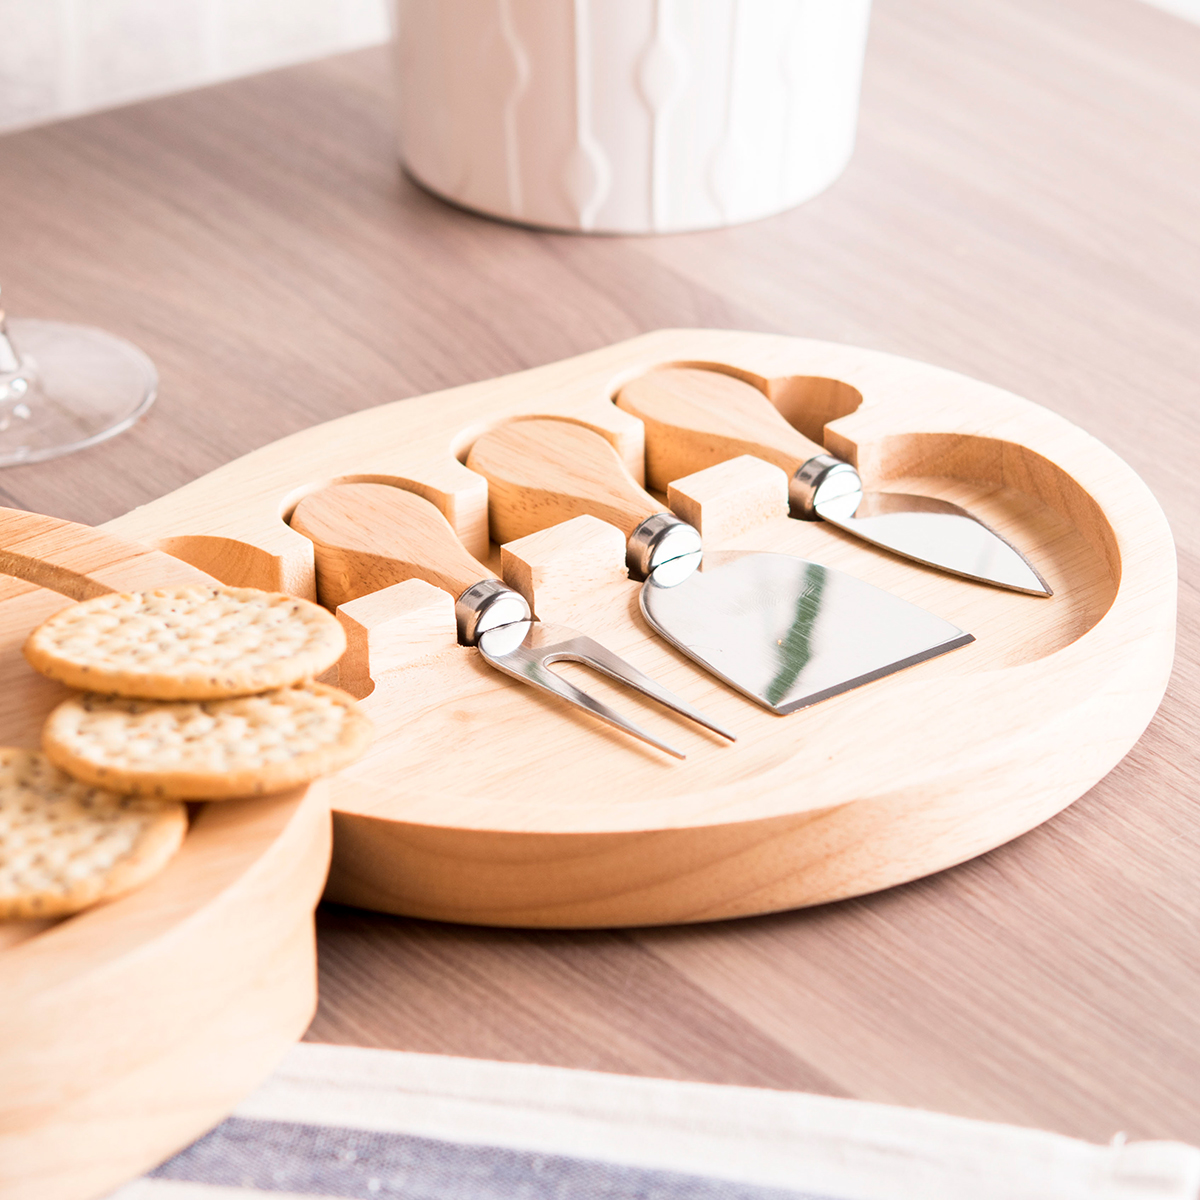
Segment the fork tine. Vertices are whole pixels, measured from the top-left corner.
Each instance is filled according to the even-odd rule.
[[[556,661],[575,661],[591,666],[731,741],[736,741],[735,735],[590,637],[552,626],[545,630],[572,634],[569,638],[560,643],[544,646],[542,660],[547,666]]]
[[[612,724],[680,758],[686,757],[549,669],[555,661],[574,661],[590,666],[616,680],[624,683],[676,712],[733,741],[736,737],[704,714],[591,638],[569,628],[532,621],[520,621],[493,629],[480,637],[476,645],[490,664],[510,675],[559,696]]]
[[[484,658],[500,671],[569,702],[614,726],[680,759],[685,759],[686,755],[625,718],[608,706],[577,687],[548,668],[544,655],[532,649],[525,642],[501,654],[489,653],[488,644],[497,640],[485,633],[476,644]],[[500,628],[490,633],[501,633]]]

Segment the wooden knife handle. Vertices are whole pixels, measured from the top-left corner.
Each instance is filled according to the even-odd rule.
[[[761,391],[744,381],[718,371],[695,368],[669,368],[651,372],[622,388],[616,400],[617,406],[644,421],[647,485],[665,491],[668,484],[689,474],[747,453],[782,467],[791,476],[813,456],[827,452],[790,425]]]
[[[472,447],[465,464],[489,481],[489,515],[493,539],[502,544],[581,515],[591,515],[616,525],[628,538],[646,517],[662,512],[664,508],[636,483],[611,445],[600,435],[580,425],[554,419],[531,419],[512,422],[481,436]]]
[[[377,483],[338,484],[306,496],[294,511],[290,526],[314,542],[319,600],[330,609],[355,598],[408,579],[422,579],[458,597],[476,583],[495,575],[465,550],[447,521],[432,503],[404,489]]]

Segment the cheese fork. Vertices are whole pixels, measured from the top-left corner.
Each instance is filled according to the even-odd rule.
[[[569,703],[681,760],[686,756],[550,669],[555,663],[567,661],[587,665],[732,741],[735,737],[713,720],[588,636],[568,628],[534,619],[525,598],[496,578],[464,549],[449,523],[429,501],[397,487],[374,483],[338,484],[303,498],[291,518],[291,526],[314,543],[319,599],[329,607],[407,579],[422,579],[454,596],[459,643],[477,648],[486,662],[499,671]]]

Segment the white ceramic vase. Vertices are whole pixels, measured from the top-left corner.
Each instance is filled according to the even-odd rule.
[[[870,0],[395,0],[400,152],[407,170],[423,185],[457,204],[508,220],[566,230],[619,233],[669,232],[716,227],[755,219],[792,207],[826,188],[842,171],[852,152]]]

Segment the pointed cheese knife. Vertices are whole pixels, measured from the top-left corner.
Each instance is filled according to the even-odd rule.
[[[291,517],[291,526],[314,542],[319,598],[328,608],[407,579],[421,579],[453,595],[460,643],[477,648],[491,667],[551,694],[678,758],[686,757],[550,669],[556,661],[573,661],[588,665],[732,741],[732,734],[597,642],[571,629],[533,619],[524,597],[501,582],[467,552],[442,514],[427,500],[396,487],[371,482],[335,485],[304,497]]]
[[[789,475],[793,515],[810,520],[823,519],[853,535],[889,551],[952,574],[1037,596],[1051,596],[1051,589],[1024,556],[1003,537],[959,506],[933,497],[894,493],[865,493],[855,467],[832,456],[793,427],[757,387],[719,371],[698,368],[668,368],[649,373],[622,388],[616,400],[619,407],[645,422],[647,483],[663,492],[674,479],[747,453],[782,467]]]
[[[727,552],[702,554],[699,532],[662,507],[632,479],[614,449],[599,435],[579,425],[553,419],[527,419],[507,424],[482,436],[471,448],[466,464],[489,480],[489,514],[494,538],[503,543],[586,513],[617,525],[626,536],[630,576],[644,581],[639,600],[644,617],[654,630],[696,662],[756,702],[780,714],[789,713],[972,642],[973,636],[923,609],[845,573],[789,555]]]

